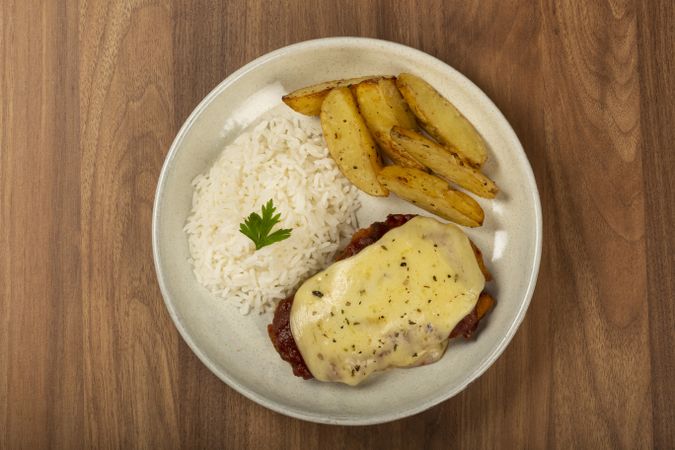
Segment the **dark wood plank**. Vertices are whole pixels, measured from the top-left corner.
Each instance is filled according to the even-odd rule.
[[[672,344],[675,325],[675,306],[672,301],[675,287],[674,241],[672,227],[675,222],[675,194],[673,174],[675,170],[675,153],[673,146],[675,139],[675,79],[675,3],[663,2],[657,5],[650,5],[639,2],[637,11],[639,40],[640,70],[643,187],[645,195],[645,214],[648,219],[645,225],[645,235],[647,255],[647,299],[649,306],[649,330],[652,377],[652,428],[654,448],[667,448],[675,443],[675,385],[672,381],[672,375],[675,371],[675,348]]]
[[[79,201],[79,186],[77,53],[68,50],[77,47],[77,11],[57,2],[6,1],[0,4],[0,245],[0,418],[0,448],[43,448],[55,441],[66,447],[77,448],[83,428],[82,354],[80,345],[82,337],[80,290]]]
[[[549,246],[553,246],[558,266],[548,281],[556,294],[549,299],[556,303],[551,324],[555,345],[553,365],[550,443],[556,446],[593,446],[627,448],[650,447],[652,441],[650,397],[650,351],[648,338],[649,316],[645,300],[646,278],[645,219],[640,137],[640,93],[638,69],[637,19],[632,3],[613,4],[556,2],[548,5],[543,23],[548,42],[544,75],[547,87],[547,107],[545,112],[549,174],[556,214],[548,219],[556,221],[557,233],[549,238]]]
[[[80,125],[82,144],[81,194],[82,212],[82,278],[84,381],[87,446],[118,448],[176,448],[179,440],[178,421],[178,336],[164,307],[155,278],[151,246],[151,215],[155,186],[162,162],[176,130],[173,107],[172,14],[170,2],[148,4],[144,2],[90,2],[81,4],[80,86]]]
[[[80,303],[68,301],[79,296],[79,202],[79,182],[77,146],[77,74],[73,71],[59,71],[60,65],[76,69],[76,58],[65,50],[70,45],[77,46],[76,15],[55,4],[42,8],[35,4],[13,3],[2,4],[2,83],[2,161],[0,165],[2,245],[0,279],[3,294],[0,306],[3,323],[0,353],[1,386],[0,445],[43,445],[53,439],[73,444],[82,428],[81,356],[75,345],[81,340]],[[70,422],[61,426],[52,418],[59,414],[73,417]],[[24,32],[32,39],[20,40],[12,37]],[[63,149],[76,149],[64,154]],[[61,265],[48,264],[58,260]]]

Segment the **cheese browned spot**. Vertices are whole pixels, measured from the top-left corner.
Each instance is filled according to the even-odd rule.
[[[306,281],[296,293],[291,312],[291,331],[304,360],[314,377],[323,381],[333,381],[356,385],[373,373],[391,367],[409,367],[434,362],[442,356],[447,346],[448,338],[455,325],[472,311],[485,282],[468,238],[456,225],[442,223],[430,218],[417,217],[387,233],[379,240],[356,255],[338,262]]]

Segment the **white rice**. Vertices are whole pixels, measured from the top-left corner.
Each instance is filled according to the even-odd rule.
[[[262,122],[250,131],[242,134],[231,144],[225,147],[220,157],[207,172],[195,178],[192,211],[185,226],[195,275],[198,281],[216,296],[237,302],[242,313],[246,314],[252,310],[261,313],[292,292],[305,279],[330,264],[336,251],[347,243],[356,225],[355,211],[359,207],[356,188],[342,175],[329,155],[321,134],[321,128],[316,119],[300,117],[284,118],[280,117]],[[281,216],[281,222],[272,229],[293,228],[290,238],[255,251],[254,243],[239,231],[239,226],[252,211],[260,214],[261,206],[271,199]]]

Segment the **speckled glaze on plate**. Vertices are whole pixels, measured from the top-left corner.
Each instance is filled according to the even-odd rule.
[[[153,211],[153,252],[158,279],[167,309],[184,340],[207,367],[228,385],[252,400],[277,412],[305,420],[330,424],[359,425],[387,422],[423,411],[455,395],[484,372],[503,352],[523,319],[534,290],[540,261],[542,232],[540,200],[533,174],[519,140],[501,113],[482,91],[452,67],[423,52],[391,42],[361,38],[328,38],[291,45],[260,57],[229,76],[202,101],[183,125],[169,151],[159,179]],[[243,318],[233,305],[213,297],[196,282],[188,261],[189,251],[183,227],[191,208],[192,180],[209,167],[225,145],[234,139],[240,131],[266,115],[287,110],[279,98],[282,94],[307,85],[328,80],[374,74],[397,74],[404,71],[420,75],[454,103],[475,126],[489,144],[489,158],[484,170],[502,189],[496,200],[479,200],[485,211],[486,222],[480,229],[464,229],[480,248],[496,281],[486,285],[498,302],[474,341],[454,340],[440,362],[419,368],[390,370],[355,388],[337,384],[303,380],[293,376],[289,365],[276,354],[265,331],[272,315],[250,315]],[[362,207],[358,216],[360,225],[365,226],[393,212],[415,212],[430,215],[392,196],[386,199],[369,197],[362,193]]]

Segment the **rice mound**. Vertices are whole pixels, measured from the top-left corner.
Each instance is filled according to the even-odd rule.
[[[225,147],[219,158],[207,172],[196,177],[192,183],[194,188],[192,210],[185,226],[195,278],[216,296],[237,302],[242,313],[263,312],[291,293],[303,280],[329,265],[337,250],[345,245],[353,233],[356,225],[355,213],[359,206],[356,188],[342,175],[329,155],[317,119],[301,117],[278,117],[262,122]],[[239,231],[239,226],[251,212],[260,213],[261,207],[271,198],[282,220],[273,229],[292,228],[291,237],[256,251],[253,242]]]

